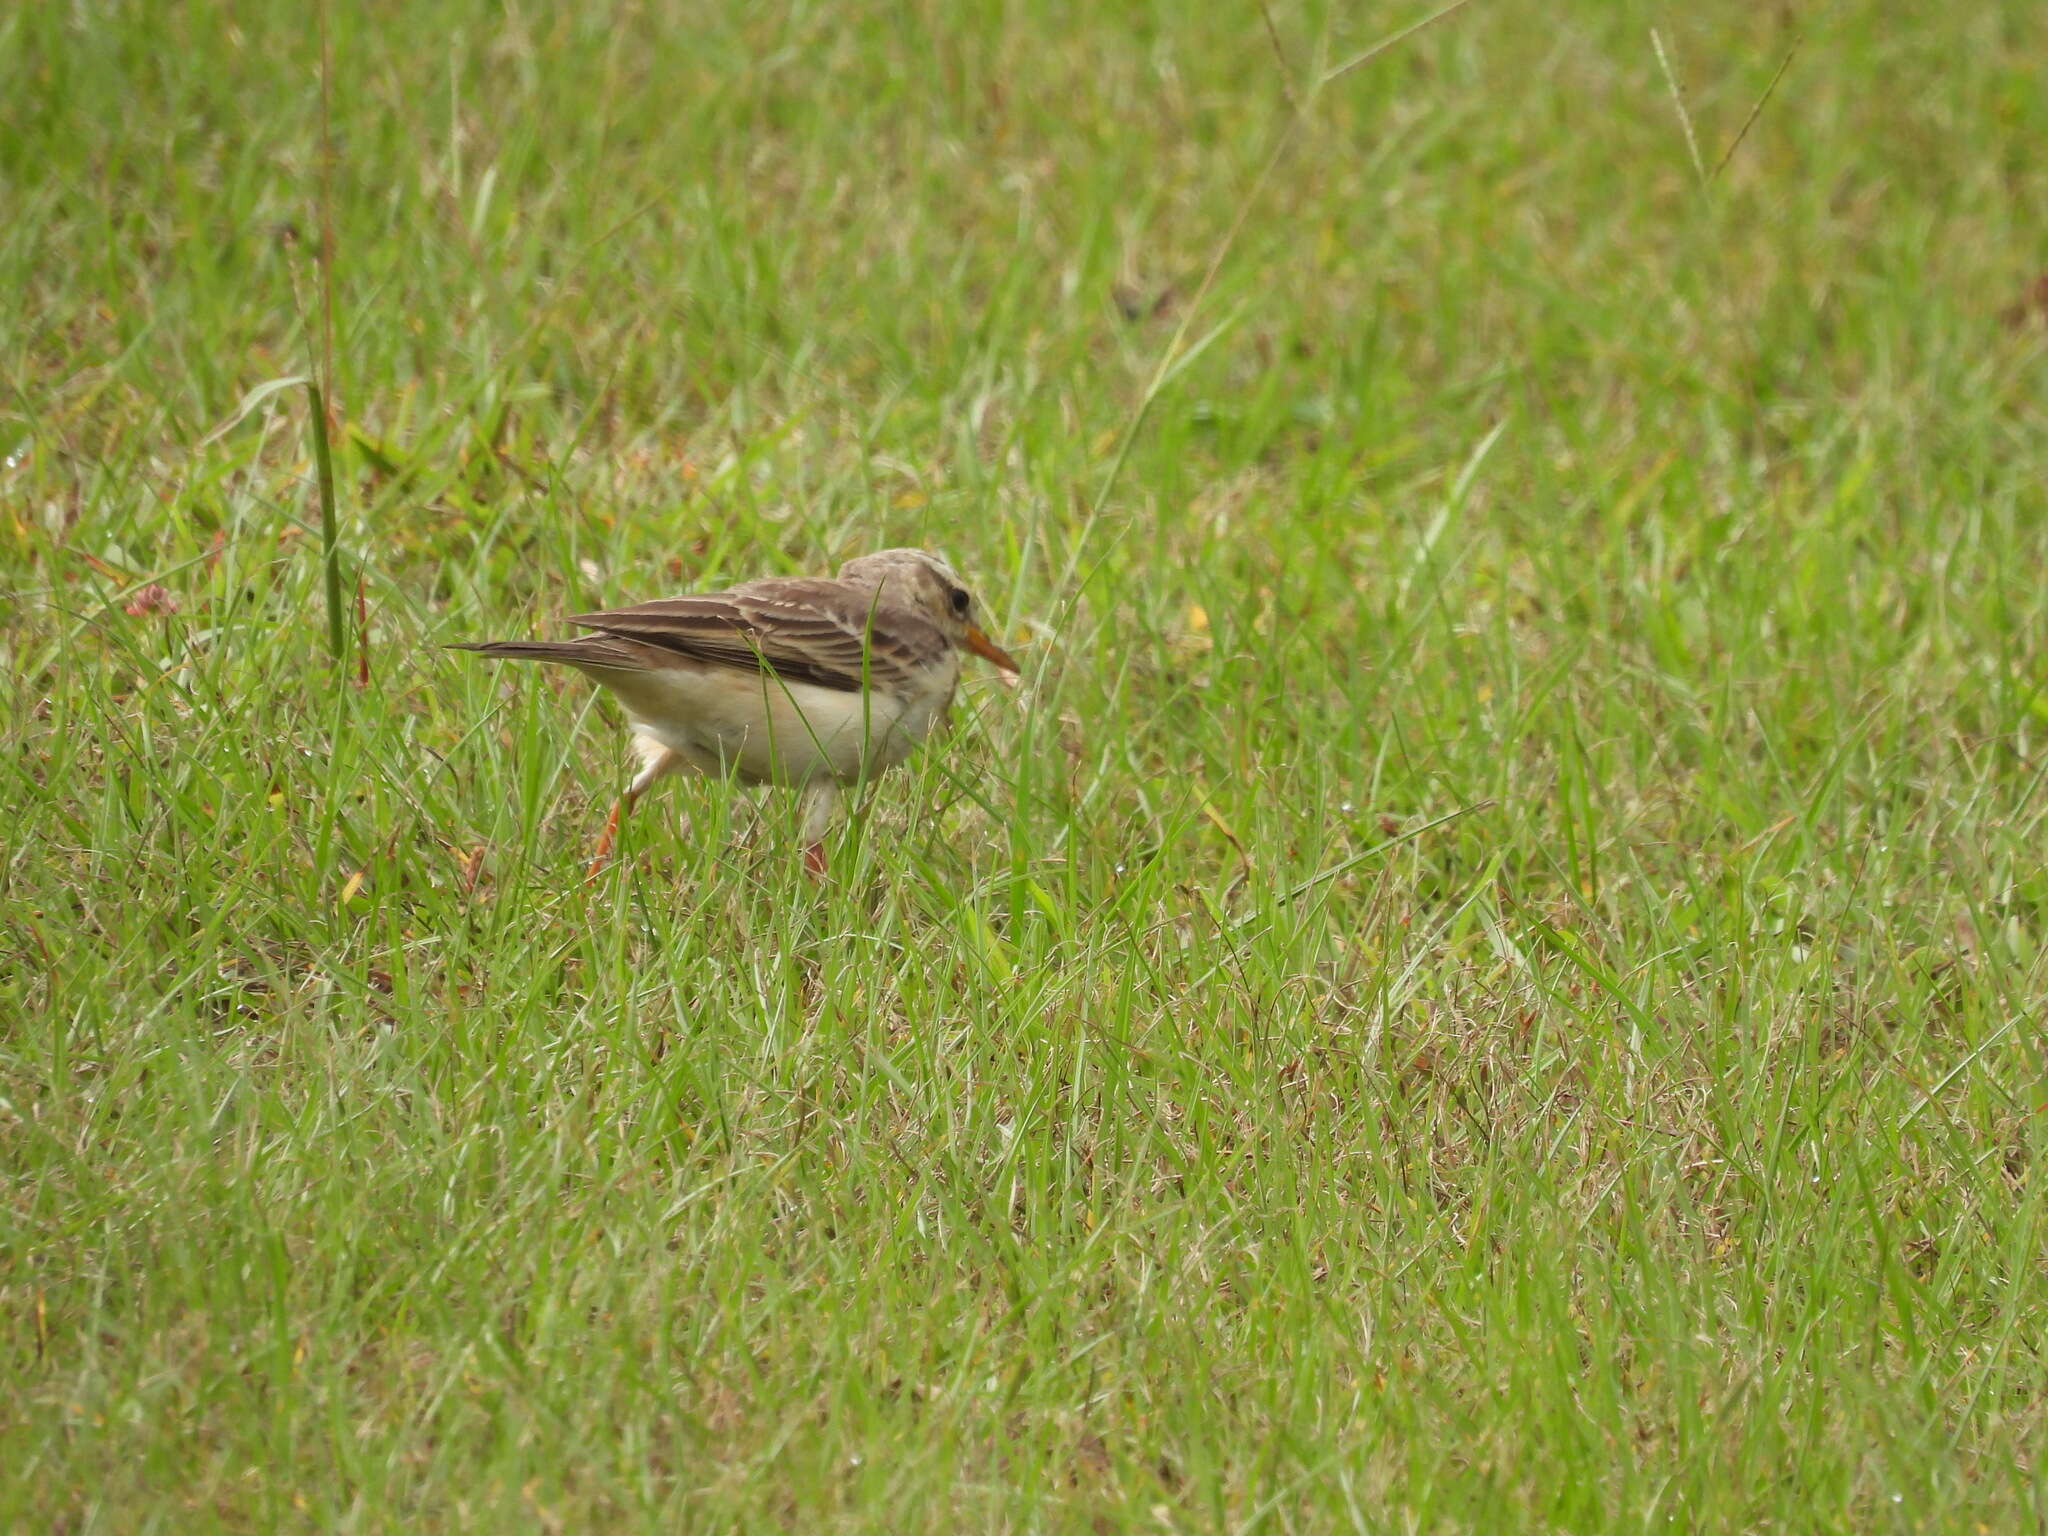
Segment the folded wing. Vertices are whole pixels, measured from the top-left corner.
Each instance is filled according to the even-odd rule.
[[[765,670],[778,677],[856,693],[866,684],[895,692],[913,691],[918,667],[945,650],[946,638],[926,619],[901,607],[877,608],[873,596],[835,582],[792,578],[757,581],[726,591],[655,600],[622,609],[572,616],[569,623],[711,664]]]

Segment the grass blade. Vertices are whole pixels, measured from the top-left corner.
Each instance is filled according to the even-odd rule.
[[[345,625],[338,549],[336,504],[332,461],[325,402],[319,384],[308,380],[306,386],[309,399],[316,467],[324,577],[324,593],[330,653],[338,663],[345,657]]]

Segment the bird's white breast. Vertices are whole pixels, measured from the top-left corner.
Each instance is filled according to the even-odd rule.
[[[930,685],[909,698],[878,690],[854,693],[723,666],[685,662],[642,672],[591,671],[620,697],[638,734],[662,743],[704,773],[735,771],[747,781],[801,784],[822,776],[850,782],[902,762],[944,714],[958,681],[959,658],[952,656],[931,671]]]

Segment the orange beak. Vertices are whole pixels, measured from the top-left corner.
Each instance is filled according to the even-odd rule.
[[[969,624],[965,634],[965,644],[970,651],[1013,674],[1021,674],[1020,664],[1008,653],[998,646],[977,626]]]

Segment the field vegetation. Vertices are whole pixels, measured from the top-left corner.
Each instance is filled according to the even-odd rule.
[[[331,1],[327,129],[315,7],[66,0],[0,18],[0,1526],[17,1531],[2023,1531],[2043,1522],[2044,778],[2047,774],[2048,36],[2025,3],[1682,6],[1479,0],[1373,53],[1429,11],[1397,4],[548,5]],[[446,652],[450,640],[559,634],[562,615],[914,543],[946,551],[1027,665],[1017,692],[975,673],[948,733],[858,804],[815,882],[795,857],[791,803],[705,782],[664,785],[595,880],[582,864],[630,761],[615,709],[580,680]],[[332,657],[310,416],[302,374],[330,378],[343,655]]]

